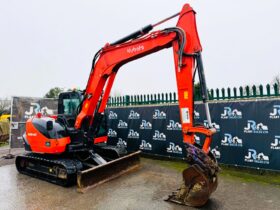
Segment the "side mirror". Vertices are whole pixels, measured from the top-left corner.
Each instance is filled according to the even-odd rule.
[[[47,121],[46,126],[47,130],[49,131],[53,129],[53,121]]]

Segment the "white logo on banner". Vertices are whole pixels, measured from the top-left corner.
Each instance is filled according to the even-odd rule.
[[[194,111],[194,119],[200,119],[200,113],[195,110]]]
[[[117,137],[117,132],[115,130],[111,129],[109,129],[108,132],[108,137]]]
[[[128,118],[129,119],[140,119],[140,114],[136,112],[133,110],[131,110],[129,115]]]
[[[157,130],[155,130],[155,134],[153,136],[153,140],[166,141],[166,135],[163,133],[161,133]]]
[[[237,110],[238,109],[233,109],[233,110],[229,107],[224,107],[224,113],[221,114],[221,119],[241,119],[242,117],[242,112]]]
[[[111,119],[117,119],[118,117],[117,113],[116,113],[112,111],[110,111],[109,114],[108,118]]]
[[[178,154],[182,154],[182,149],[179,145],[175,145],[175,143],[171,142],[169,143],[169,147],[165,150],[169,153]]]
[[[199,136],[195,135],[194,136],[195,143],[200,144],[201,143],[200,138]]]
[[[162,111],[158,110],[160,109],[155,109],[153,116],[153,119],[166,119],[166,113]]]
[[[212,127],[214,127],[218,133],[220,130],[220,125],[214,122],[212,123]],[[206,120],[204,120],[204,126],[208,128],[210,127],[208,121]]]
[[[127,128],[128,126],[129,125],[125,122],[121,120],[119,120],[119,122],[117,126],[119,128]]]
[[[139,133],[138,132],[133,130],[134,129],[130,129],[128,134],[128,138],[132,138],[137,139],[139,138]]]
[[[211,152],[214,156],[216,159],[220,159],[221,158],[221,154],[218,148],[219,147],[215,147],[215,148],[211,150]]]
[[[273,108],[273,112],[270,113],[270,119],[279,119],[280,117],[280,105],[274,105]]]
[[[276,135],[274,140],[275,141],[271,143],[271,149],[276,150],[280,150],[280,135]]]
[[[167,125],[167,130],[182,130],[182,127],[180,123],[178,122],[173,121],[175,120],[169,120],[169,125]]]
[[[255,163],[264,164],[269,164],[269,157],[265,155],[264,154],[263,152],[259,153],[254,149],[248,149],[248,155],[244,157],[244,161],[247,162]]]
[[[142,122],[140,126],[140,129],[152,129],[152,124],[149,122],[145,120],[142,120]]]
[[[139,147],[141,150],[152,150],[152,145],[144,140],[143,141],[142,139],[141,144]]]
[[[25,115],[24,118],[27,119],[31,118],[35,115],[39,113],[42,113],[42,115],[53,115],[54,113],[55,112],[51,109],[50,109],[46,106],[41,108],[39,103],[30,103],[30,107],[29,111],[25,111]]]
[[[262,123],[256,124],[256,122],[252,120],[248,120],[247,122],[247,126],[245,127],[244,128],[244,133],[250,133],[263,134],[267,134],[268,132],[268,126],[267,126]]]
[[[125,146],[123,147],[127,147],[127,142],[122,139],[123,138],[118,138],[117,146],[120,147]]]
[[[227,133],[224,134],[224,139],[221,140],[221,145],[226,146],[231,146],[242,147],[243,145],[242,139],[238,138],[237,136],[233,137],[232,136],[231,134]]]

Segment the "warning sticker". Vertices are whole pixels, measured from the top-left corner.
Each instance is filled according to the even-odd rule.
[[[181,108],[181,112],[182,120],[183,123],[190,123],[190,119],[189,108]]]

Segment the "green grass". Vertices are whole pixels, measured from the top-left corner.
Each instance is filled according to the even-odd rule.
[[[8,145],[8,142],[0,142],[0,147],[2,147]]]
[[[253,169],[239,168],[232,166],[228,166],[220,165],[221,169],[219,175],[225,178],[236,179],[237,179],[244,182],[256,182],[266,184],[276,185],[276,186],[280,187],[280,173]],[[160,160],[154,159],[153,162],[164,167],[170,168],[179,171],[177,172],[181,172],[185,169],[189,166],[184,162],[179,160],[171,160],[173,161],[167,160]],[[149,160],[145,158],[144,158],[142,159],[147,161]]]

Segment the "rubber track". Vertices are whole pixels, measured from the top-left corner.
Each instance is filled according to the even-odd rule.
[[[55,158],[54,157],[48,158],[42,156],[38,154],[28,153],[29,154],[21,155],[17,156],[16,161],[16,166],[18,171],[23,174],[27,175],[47,181],[61,186],[66,186],[64,187],[70,186],[77,183],[76,182],[77,172],[82,169],[82,163],[79,161],[75,159],[71,159]],[[56,165],[67,170],[67,179],[62,179],[51,174],[49,174],[49,175],[44,172],[41,173],[37,171],[35,173],[34,171],[27,168],[27,169],[22,170],[19,163],[20,163],[20,159],[25,159],[30,160],[28,161],[35,164],[35,165],[39,163],[41,166],[52,167]]]

